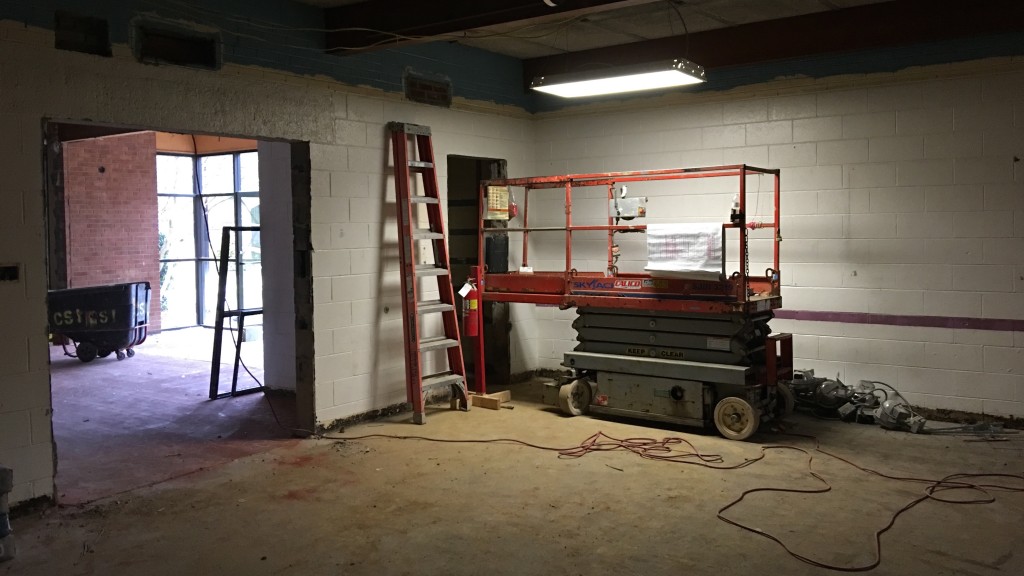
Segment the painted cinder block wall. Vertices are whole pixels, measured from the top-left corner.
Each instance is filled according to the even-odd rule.
[[[431,126],[435,163],[442,199],[446,195],[448,154],[507,159],[510,172],[527,173],[531,171],[533,127],[527,116],[506,117],[411,105],[402,101],[348,98],[346,119],[339,120],[337,136],[347,147],[315,148],[312,198],[313,286],[315,310],[316,374],[333,376],[333,397],[318,376],[317,420],[325,423],[405,401],[399,284],[393,169],[384,123],[393,119]],[[526,370],[532,359],[513,349],[513,372]],[[425,317],[425,332],[440,335],[440,317]],[[436,292],[436,282],[429,278],[419,286],[426,299]],[[428,358],[424,373],[430,373],[442,357],[440,353]],[[430,247],[420,243],[421,257]],[[318,169],[316,162],[318,155],[325,159]]]
[[[1001,59],[915,69],[895,73],[782,81],[719,94],[695,95],[678,104],[657,98],[617,109],[611,106],[582,107],[538,119],[535,165],[545,174],[745,163],[782,170],[782,272],[784,309],[772,329],[796,334],[797,365],[849,382],[867,378],[895,385],[916,405],[1006,416],[1024,416],[1024,163],[1024,68],[1018,59]],[[725,185],[703,182],[695,187],[650,188],[649,221],[724,221],[738,182]],[[543,307],[535,319],[540,365],[556,369],[564,351],[574,346],[573,312]],[[562,267],[562,246],[539,242],[530,247],[537,266]],[[644,245],[626,237],[620,269],[640,269],[646,256]],[[603,270],[603,246],[597,237],[583,240],[579,251],[591,270]],[[769,264],[765,230],[751,242],[752,271],[763,271]],[[603,199],[580,205],[583,214],[596,218],[604,214]],[[751,194],[749,212],[766,211],[769,197]],[[749,180],[752,190],[768,190],[769,181]]]
[[[395,239],[393,195],[384,123],[395,120],[432,126],[442,196],[445,192],[447,154],[506,158],[513,173],[532,173],[533,122],[518,108],[457,100],[453,110],[412,105],[379,90],[341,85],[335,81],[228,64],[219,72],[137,64],[126,46],[115,45],[113,59],[55,50],[52,31],[4,20],[0,24],[0,117],[0,165],[5,173],[0,190],[0,261],[21,266],[21,281],[0,284],[0,351],[0,461],[15,469],[16,484],[11,502],[53,495],[54,464],[45,305],[46,281],[41,122],[47,118],[178,132],[309,142],[312,204],[313,349],[307,352],[316,373],[310,390],[301,383],[297,392],[316,412],[298,417],[312,427],[403,401],[404,395]]]
[[[295,366],[296,356],[295,274],[281,274],[282,270],[294,271],[294,249],[293,242],[291,144],[283,142],[258,142],[260,191],[260,211],[261,265],[267,271],[263,275],[263,328],[262,343],[265,369],[263,383],[267,387],[279,390],[296,390]]]
[[[73,288],[131,282],[149,281],[151,288],[149,316],[150,333],[160,331],[160,298],[156,164],[156,141],[154,132],[143,132],[70,142],[63,144],[67,233],[68,287]]]
[[[403,400],[393,208],[384,122],[396,119],[433,126],[443,195],[447,154],[505,158],[511,175],[744,162],[784,168],[787,212],[783,261],[787,309],[829,312],[835,304],[853,312],[899,312],[910,316],[931,309],[925,298],[974,301],[972,318],[1019,318],[1020,188],[1007,147],[1018,146],[1021,114],[1020,101],[995,100],[997,94],[1020,92],[1019,63],[1003,61],[971,69],[941,66],[915,73],[773,83],[729,92],[634,101],[626,108],[599,106],[531,117],[518,109],[459,99],[453,111],[410,105],[391,95],[316,78],[228,64],[218,72],[138,65],[120,44],[111,60],[54,50],[52,32],[7,21],[0,24],[0,112],[0,157],[5,174],[0,190],[0,261],[20,264],[22,281],[0,285],[0,314],[9,329],[0,334],[0,459],[18,471],[13,501],[52,495],[53,459],[45,327],[45,275],[40,124],[45,117],[176,131],[310,142],[314,385],[297,393],[312,396],[312,423],[321,425]],[[1015,330],[948,330],[789,321],[776,321],[775,328],[800,333],[798,352],[803,366],[840,371],[845,378],[876,377],[903,387],[916,403],[937,405],[944,400],[975,411],[1019,408],[1022,341]],[[555,366],[572,339],[568,311],[514,306],[513,370]],[[964,285],[954,273],[967,265],[996,273],[1014,271],[999,291]],[[948,214],[950,229],[940,238],[914,238],[913,215]],[[1000,229],[1005,237],[958,237],[956,221],[979,212],[981,234]],[[662,189],[653,208],[667,220],[689,211]],[[976,360],[945,373],[937,358],[952,359],[954,350],[970,351]],[[1005,212],[1012,201],[1011,230],[987,225],[987,212]],[[701,203],[693,199],[706,219],[718,213],[721,198]],[[889,158],[896,137],[921,138]],[[712,187],[702,191],[730,199],[729,191]],[[754,242],[754,257],[763,263],[763,247]],[[961,376],[944,390],[942,379]],[[599,264],[600,249],[586,256]],[[882,350],[881,356],[850,350]],[[975,388],[956,394],[966,382]],[[989,181],[989,163],[998,179]]]

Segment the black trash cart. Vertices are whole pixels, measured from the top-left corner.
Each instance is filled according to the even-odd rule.
[[[50,333],[71,339],[77,354],[70,354],[65,344],[65,353],[86,362],[115,353],[118,360],[134,356],[133,347],[145,342],[147,334],[151,288],[149,282],[130,283],[58,290],[48,292],[48,308]]]

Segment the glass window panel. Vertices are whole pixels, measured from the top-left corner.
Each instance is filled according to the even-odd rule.
[[[185,194],[190,195],[194,194],[194,165],[192,157],[185,156],[157,155],[157,194]]]
[[[248,152],[239,154],[240,182],[240,192],[255,192],[259,190],[258,152]]]
[[[230,194],[235,192],[234,169],[234,156],[230,155],[207,156],[200,158],[201,190],[203,195],[218,194]]]
[[[241,210],[241,219],[239,223],[240,226],[260,226],[260,198],[257,196],[240,196]]]
[[[243,262],[261,262],[260,232],[242,231],[238,231],[236,238],[239,244],[240,252],[240,257]]]
[[[218,287],[218,270],[216,262],[204,262],[200,264],[205,270],[202,291],[203,289],[204,304],[202,312],[202,324],[208,326],[215,326],[216,318]],[[237,277],[234,263],[229,263],[226,285],[226,299],[225,310],[237,310]]]
[[[244,308],[257,308],[262,307],[262,275],[260,237],[260,232],[240,231],[236,237],[239,244],[242,269],[242,295]],[[259,199],[251,197],[242,197],[242,226],[259,225]]]
[[[195,258],[195,225],[194,202],[193,197],[170,196],[158,196],[158,245],[161,259],[174,259]]]
[[[262,266],[260,262],[243,262],[242,269],[242,284],[243,308],[259,308],[263,306],[262,291]],[[262,323],[259,317],[254,317],[250,323]],[[251,319],[246,319],[248,325]]]
[[[202,198],[209,231],[209,240],[210,256],[219,257],[221,248],[223,228],[235,226],[235,219],[234,196],[216,196]],[[234,238],[231,239],[230,258],[233,258],[234,247]]]
[[[189,327],[197,325],[196,297],[196,266],[194,262],[178,262],[174,263],[162,262],[160,266],[160,304],[162,329]]]
[[[200,157],[198,167],[203,210],[197,221],[192,198],[161,197],[160,202],[161,260],[195,258],[197,250],[202,258],[215,258],[219,256],[224,226],[260,226],[258,152]],[[215,260],[183,263],[162,262],[162,288],[178,301],[163,299],[162,308],[168,316],[164,326],[179,327],[195,324],[195,304],[201,298],[203,303],[198,322],[209,327],[215,323],[218,300],[218,269]],[[262,258],[259,232],[242,232],[229,235],[229,258],[234,258],[236,242],[241,262],[228,262],[225,309],[262,307]],[[194,163],[190,158],[168,156],[163,162],[174,180],[164,184],[162,191],[192,193]],[[195,288],[195,271],[197,265],[202,272],[201,287]],[[200,237],[197,248],[194,229],[207,229],[207,237]],[[185,284],[190,284],[191,299],[184,299]],[[236,191],[236,158],[240,189]],[[252,194],[241,197],[240,190]],[[260,323],[259,319],[253,318],[250,323]]]
[[[260,199],[257,197],[241,197],[241,217],[240,226],[260,226]],[[243,232],[240,239],[243,260],[252,261],[257,261],[261,260],[260,239],[260,232]]]

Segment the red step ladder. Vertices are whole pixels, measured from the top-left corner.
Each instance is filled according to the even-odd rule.
[[[425,397],[429,391],[446,386],[451,387],[451,407],[468,410],[470,406],[452,282],[447,242],[440,202],[429,127],[392,121],[388,125],[394,157],[395,188],[398,220],[407,397],[413,408],[415,424],[425,424]],[[422,370],[424,352],[446,350],[448,369],[424,376]],[[424,337],[421,332],[421,317],[428,314],[442,314],[443,336]],[[419,279],[436,278],[439,299],[422,301],[419,295]],[[433,263],[417,263],[416,246],[420,241],[432,244]],[[418,227],[420,204],[426,208],[428,228]],[[420,174],[423,194],[415,194],[415,174]]]

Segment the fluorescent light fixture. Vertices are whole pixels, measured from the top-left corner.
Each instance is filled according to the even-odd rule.
[[[704,68],[683,58],[670,61],[608,68],[583,72],[559,74],[537,77],[531,83],[531,89],[563,97],[570,98],[632,92],[701,83],[706,81]]]

